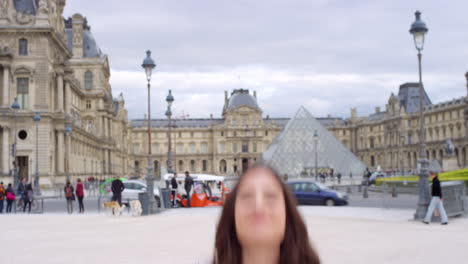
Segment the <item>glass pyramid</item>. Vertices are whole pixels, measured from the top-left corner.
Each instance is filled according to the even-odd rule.
[[[299,177],[310,176],[315,172],[315,153],[317,153],[317,163],[318,172],[327,171],[332,168],[336,174],[340,173],[344,176],[349,176],[351,172],[353,176],[361,176],[367,167],[345,146],[330,132],[324,127],[302,106],[287,124],[284,129],[262,155],[263,162],[275,169],[281,175],[286,174]],[[317,132],[317,152],[315,151],[314,133]]]

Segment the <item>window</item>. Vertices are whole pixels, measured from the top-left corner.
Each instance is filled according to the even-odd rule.
[[[265,131],[265,136],[268,136],[268,131]]]
[[[190,169],[192,172],[195,171],[195,162],[196,161],[192,160],[190,162]]]
[[[225,143],[220,143],[219,147],[219,151],[220,153],[224,153],[225,151]]]
[[[159,144],[155,143],[154,142],[152,149],[153,147],[152,152],[152,153],[156,153],[155,154],[159,153]]]
[[[221,135],[223,138],[224,135],[224,131],[221,131]]]
[[[237,153],[238,150],[237,143],[233,143],[232,151],[235,153]]]
[[[194,143],[190,143],[190,153],[195,153],[195,144]]]
[[[374,156],[371,156],[371,166],[374,167],[375,165],[375,160]]]
[[[93,75],[91,71],[86,71],[84,77],[84,83],[85,89],[89,90],[93,88]]]
[[[202,162],[202,171],[205,171],[203,172],[207,171],[207,162],[208,161],[204,160]]]
[[[139,144],[134,144],[134,153],[137,154],[139,153]]]
[[[182,132],[179,132],[178,135],[179,138],[183,137],[182,136]]]
[[[257,143],[254,143],[253,146],[253,152],[255,152],[256,154],[257,150]]]
[[[28,40],[26,39],[20,39],[19,42],[19,54],[20,56],[24,56],[28,55]]]
[[[183,144],[177,144],[177,152],[179,153],[183,153]]]
[[[233,133],[234,137],[238,136],[237,135],[237,132],[235,130]]]
[[[17,78],[17,98],[21,109],[25,109],[28,108],[29,94],[29,78]]]
[[[207,143],[202,143],[201,146],[201,152],[203,153],[207,153]]]
[[[194,132],[190,132],[192,133],[190,134],[193,139],[194,136]]]
[[[179,160],[179,164],[178,169],[181,171],[185,170],[184,169],[183,165],[183,161],[181,160]]]
[[[258,135],[257,134],[255,130],[254,129],[253,134],[254,137]]]
[[[86,109],[91,109],[91,100],[87,100],[86,103]]]
[[[249,152],[248,149],[248,143],[243,143],[242,146],[242,152],[245,153]]]

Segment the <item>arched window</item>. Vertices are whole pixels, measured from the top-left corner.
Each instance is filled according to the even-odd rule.
[[[84,77],[84,83],[85,89],[87,89],[88,90],[93,88],[93,75],[91,71],[86,71]]]
[[[196,161],[192,160],[190,162],[190,171],[193,172],[195,171],[195,162]]]
[[[26,39],[20,39],[19,42],[19,46],[18,53],[20,56],[24,56],[28,55],[28,40]]]

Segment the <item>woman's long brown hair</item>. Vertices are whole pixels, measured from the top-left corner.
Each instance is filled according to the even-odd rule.
[[[287,186],[282,181],[279,175],[272,169],[264,165],[256,165],[248,170],[263,168],[269,170],[275,178],[280,184],[285,199],[286,221],[284,239],[280,247],[280,264],[320,264],[319,256],[312,247],[309,241],[307,229],[297,209],[297,205],[296,200]],[[213,264],[242,264],[242,249],[236,233],[235,220],[235,203],[240,183],[245,176],[245,172],[241,177],[226,201],[222,210],[222,213],[217,228],[215,240],[215,251]]]

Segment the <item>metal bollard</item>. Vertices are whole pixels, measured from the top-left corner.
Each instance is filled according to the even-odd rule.
[[[369,197],[367,185],[365,188],[364,186],[363,197],[364,198],[368,198]]]
[[[352,192],[351,186],[348,186],[346,192],[347,194],[351,194]]]
[[[392,197],[395,198],[398,196],[397,190],[395,186],[393,186],[392,191]]]

